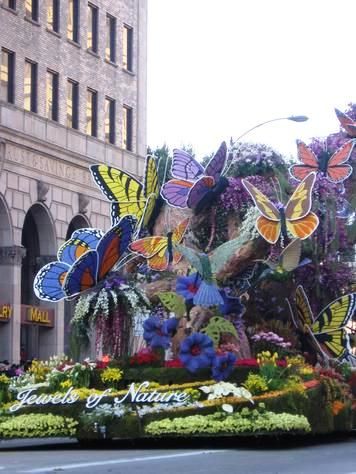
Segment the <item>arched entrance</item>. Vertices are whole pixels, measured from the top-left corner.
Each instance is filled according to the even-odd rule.
[[[9,210],[5,200],[0,194],[0,360],[7,360],[11,361],[13,357],[12,353],[13,347],[12,327],[14,323],[14,292],[13,283],[15,279],[15,265],[17,262],[16,257],[16,247],[14,247],[11,219]]]
[[[42,266],[48,262],[56,259],[56,253],[57,249],[54,223],[47,208],[43,204],[35,203],[28,211],[25,218],[22,231],[22,246],[26,249],[26,254],[22,262],[21,277],[21,305],[27,305],[33,307],[43,306],[43,303],[37,299],[33,291],[33,283],[35,275]],[[21,359],[38,358],[52,352],[48,346],[52,344],[55,337],[50,337],[49,333],[50,329],[44,325],[29,323],[26,317],[21,326]],[[46,303],[46,307],[50,308],[52,304]]]
[[[66,354],[70,354],[73,359],[79,359],[79,355],[73,342],[71,338],[71,327],[70,322],[73,315],[74,310],[77,299],[69,301],[65,301],[64,306],[64,351]],[[74,231],[78,230],[78,229],[91,227],[88,219],[83,214],[75,215],[69,224],[66,236],[66,240],[70,239],[70,238]]]

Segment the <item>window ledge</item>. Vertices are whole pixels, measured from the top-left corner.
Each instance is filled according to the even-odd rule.
[[[39,27],[41,26],[39,22],[39,21],[34,20],[31,18],[27,16],[26,17],[25,15],[24,20],[27,21],[35,26]]]
[[[18,10],[15,10],[11,8],[6,6],[7,5],[1,5],[2,8],[7,11],[15,15],[18,15]]]
[[[93,56],[99,59],[100,57],[98,53],[89,48],[87,48],[87,53],[88,53]]]
[[[132,71],[131,71],[124,67],[122,67],[122,70],[126,73],[131,76],[135,76],[136,74]]]
[[[46,31],[51,34],[52,34],[57,37],[60,38],[63,36],[58,32],[52,29],[48,28],[46,28]]]
[[[72,40],[69,38],[67,38],[67,42],[78,48],[82,48],[81,47],[80,43],[76,42],[77,41]]]
[[[106,61],[104,62],[116,68],[118,68],[118,64],[107,59],[103,60]]]

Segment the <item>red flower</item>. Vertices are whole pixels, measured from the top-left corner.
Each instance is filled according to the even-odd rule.
[[[251,358],[249,359],[240,359],[236,360],[235,364],[233,365],[238,366],[257,367],[258,367],[258,364],[256,359],[255,358]]]
[[[182,361],[181,363],[180,359],[172,359],[174,360],[169,360],[165,362],[165,367],[174,368],[182,368],[183,366]]]

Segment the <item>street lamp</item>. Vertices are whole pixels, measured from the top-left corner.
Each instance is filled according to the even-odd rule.
[[[246,131],[235,140],[237,142],[252,131],[260,127],[272,122],[283,120],[288,120],[300,123],[300,122],[304,122],[310,119],[306,116],[302,115],[291,115],[293,116],[284,117],[280,117],[268,120],[254,126]],[[232,157],[231,161],[224,173],[226,176],[226,174],[229,170],[234,160],[234,157]]]

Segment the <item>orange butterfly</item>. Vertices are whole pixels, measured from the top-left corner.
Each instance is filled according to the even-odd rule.
[[[286,206],[276,206],[261,192],[254,186],[246,180],[241,180],[244,186],[251,196],[256,206],[262,215],[257,218],[256,227],[261,236],[268,242],[272,244],[276,243],[280,235],[287,237],[287,230],[295,237],[303,240],[310,236],[316,229],[319,223],[317,215],[310,211],[312,204],[312,191],[316,177],[316,173],[310,173],[297,187],[288,202]]]
[[[338,119],[342,127],[344,128],[348,135],[354,138],[356,137],[356,122],[346,114],[335,108],[335,112]]]
[[[183,221],[179,223],[177,227],[172,231],[168,233],[166,237],[162,236],[153,236],[140,239],[131,243],[129,247],[131,251],[147,259],[147,264],[150,269],[157,271],[162,271],[166,270],[170,264],[176,265],[181,259],[182,255],[173,247],[182,241],[189,223],[189,217]]]
[[[331,156],[326,152],[317,157],[311,149],[306,144],[301,141],[297,141],[298,157],[302,164],[298,164],[292,165],[289,169],[291,176],[300,181],[303,179],[312,171],[319,171],[325,175],[331,182],[338,183],[343,181],[349,177],[352,172],[352,168],[349,164],[345,163],[349,158],[352,152],[354,145],[354,141],[350,140],[343,145]]]

